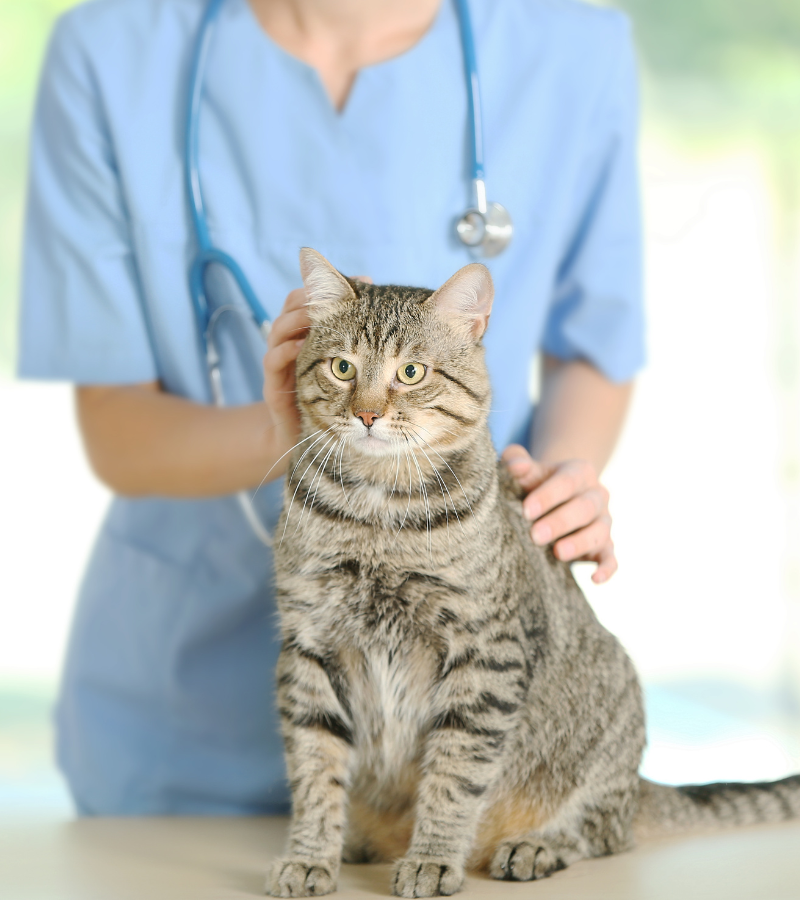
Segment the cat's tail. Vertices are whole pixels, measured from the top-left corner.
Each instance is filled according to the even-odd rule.
[[[675,787],[659,784],[640,778],[639,805],[635,821],[635,833],[638,838],[700,830],[716,830],[726,827],[778,822],[800,818],[800,775],[793,775],[778,781],[751,783],[726,782]]]

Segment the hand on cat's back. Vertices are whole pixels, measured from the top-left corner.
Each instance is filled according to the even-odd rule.
[[[569,460],[547,466],[533,459],[522,445],[512,445],[505,450],[502,457],[512,475],[527,494],[523,502],[523,510],[527,519],[532,522],[531,536],[536,544],[554,544],[554,553],[558,559],[565,561],[587,560],[599,564],[591,579],[598,584],[607,581],[618,568],[611,536],[611,518],[608,507],[609,493],[599,482],[594,466],[586,460]]]

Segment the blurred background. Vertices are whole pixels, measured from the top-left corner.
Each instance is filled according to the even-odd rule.
[[[620,571],[608,585],[595,588],[584,570],[579,576],[601,620],[624,641],[646,683],[650,739],[643,772],[666,783],[773,779],[800,769],[800,53],[800,4],[793,0],[619,0],[633,20],[640,52],[643,96],[642,166],[648,263],[649,366],[640,379],[626,432],[605,477],[612,498]],[[26,173],[27,138],[39,66],[52,21],[70,0],[0,0],[0,809],[23,815],[70,815],[69,799],[52,762],[50,714],[77,585],[108,496],[86,468],[74,421],[70,386],[59,384],[24,384],[13,381],[20,244]]]

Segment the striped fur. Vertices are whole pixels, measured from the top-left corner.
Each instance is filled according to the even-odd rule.
[[[297,387],[303,434],[290,463],[284,509],[276,537],[275,562],[283,644],[276,678],[294,806],[287,855],[270,866],[266,889],[275,896],[303,896],[334,891],[340,861],[395,860],[391,890],[401,897],[424,897],[458,892],[467,867],[486,869],[494,879],[539,879],[579,859],[617,852],[632,846],[634,833],[777,820],[800,814],[798,778],[771,785],[668,788],[640,780],[637,772],[646,737],[641,692],[634,668],[617,640],[598,623],[566,566],[530,542],[516,487],[497,464],[487,425],[490,391],[481,340],[491,301],[491,283],[483,266],[468,266],[437,292],[347,282],[319,255],[305,250],[302,263],[314,326],[297,363]],[[413,387],[401,384],[394,373],[408,362],[427,365],[425,378]],[[340,382],[330,364],[340,356],[357,366],[356,378]],[[355,414],[364,410],[379,417],[369,430]]]

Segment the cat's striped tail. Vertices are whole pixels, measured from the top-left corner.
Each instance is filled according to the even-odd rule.
[[[635,833],[638,838],[700,830],[713,830],[727,827],[786,821],[800,817],[800,775],[793,775],[778,781],[754,783],[727,782],[673,787],[640,779],[639,806],[635,821]]]

